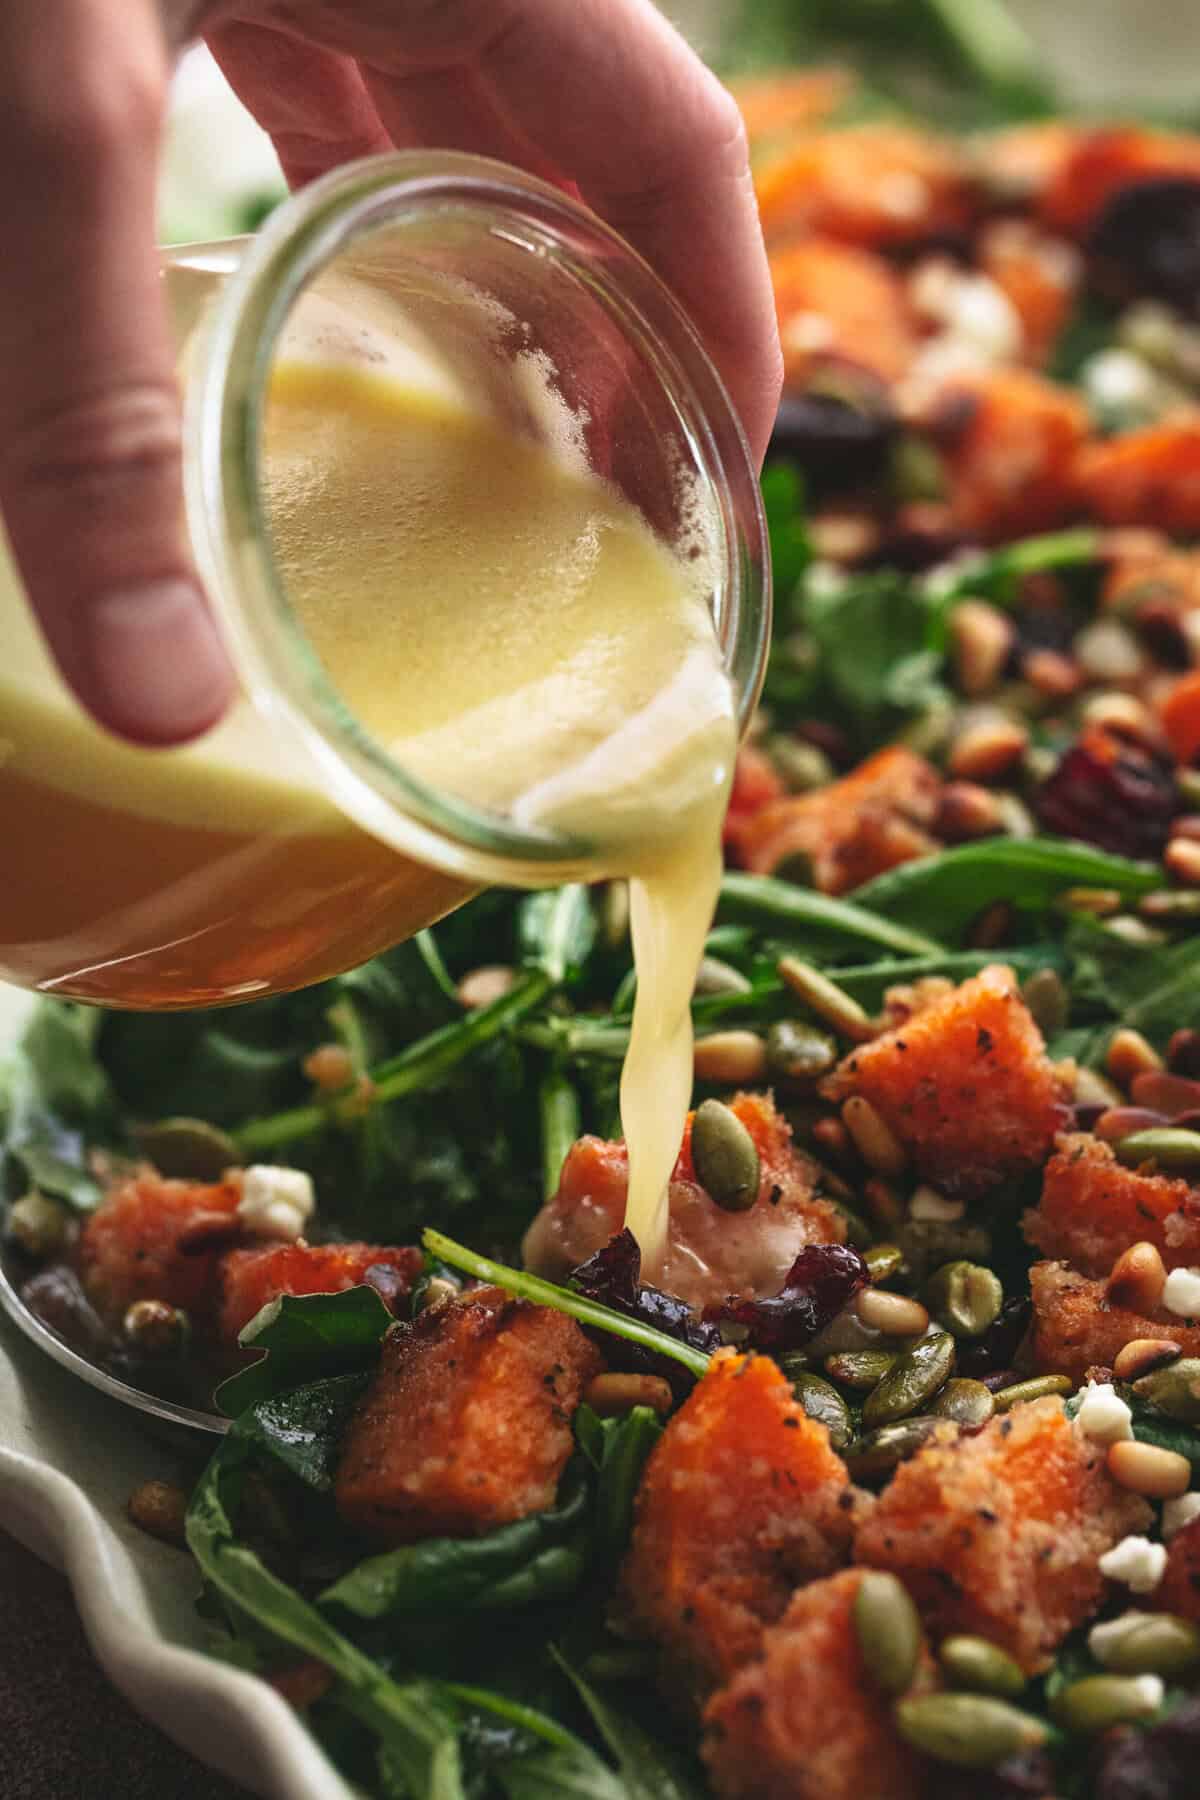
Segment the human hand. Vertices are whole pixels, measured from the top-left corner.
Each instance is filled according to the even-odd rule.
[[[85,708],[108,729],[147,745],[183,743],[216,723],[233,693],[233,675],[190,562],[182,512],[179,419],[173,355],[155,248],[157,161],[172,56],[202,32],[233,86],[273,139],[288,181],[296,187],[351,159],[395,147],[437,146],[497,157],[559,182],[574,182],[585,200],[642,252],[690,313],[737,405],[756,459],[764,453],[778,396],[780,363],[771,292],[739,117],[731,99],[648,0],[198,0],[54,0],[1,0],[0,67],[7,73],[0,117],[0,212],[10,223],[11,257],[0,284],[0,507],[32,603],[63,675]]]

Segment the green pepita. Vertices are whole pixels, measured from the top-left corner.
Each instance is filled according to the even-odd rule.
[[[943,1693],[903,1699],[895,1704],[895,1719],[902,1736],[917,1750],[942,1762],[969,1768],[991,1768],[1015,1755],[1044,1743],[1048,1733],[1042,1722],[995,1697],[973,1693]]]
[[[980,1381],[968,1378],[955,1378],[947,1381],[930,1404],[930,1412],[939,1417],[948,1419],[969,1429],[981,1429],[995,1413],[995,1401],[991,1391]]]
[[[1062,1396],[1073,1392],[1074,1383],[1067,1377],[1060,1375],[1044,1375],[1019,1382],[994,1392],[995,1411],[1002,1413],[1009,1411],[1013,1406],[1052,1395]]]
[[[832,1448],[839,1452],[847,1447],[853,1436],[852,1418],[845,1401],[832,1384],[811,1371],[800,1371],[790,1376],[796,1399],[808,1416],[826,1426]]]
[[[909,1220],[895,1227],[895,1240],[903,1252],[910,1277],[917,1284],[923,1284],[932,1272],[944,1264],[958,1260],[985,1264],[991,1255],[992,1239],[986,1228],[964,1220]]]
[[[942,1265],[926,1283],[925,1297],[932,1316],[942,1327],[957,1338],[976,1338],[982,1336],[999,1316],[1004,1300],[1003,1286],[990,1268],[962,1259]]]
[[[838,1352],[825,1358],[824,1367],[828,1377],[855,1391],[868,1392],[887,1376],[899,1358],[899,1352],[874,1349]]]
[[[1000,1647],[981,1637],[968,1635],[955,1635],[944,1640],[939,1648],[938,1655],[948,1681],[953,1687],[1004,1699],[1018,1699],[1026,1685],[1026,1677],[1017,1662]]]
[[[1127,1166],[1136,1167],[1151,1160],[1164,1170],[1200,1170],[1200,1132],[1162,1125],[1133,1133],[1113,1144],[1113,1151],[1119,1161]]]
[[[903,1267],[904,1260],[903,1253],[897,1245],[890,1243],[878,1243],[872,1245],[864,1251],[864,1258],[873,1283],[878,1284],[886,1281]]]
[[[1021,987],[1021,996],[1045,1038],[1052,1038],[1062,1031],[1068,1023],[1070,1002],[1068,990],[1056,970],[1044,968],[1034,972]]]
[[[827,756],[818,747],[795,738],[781,734],[770,738],[767,748],[770,759],[792,793],[808,792],[823,786],[833,779],[835,771]]]
[[[1133,1383],[1133,1392],[1138,1398],[1148,1402],[1167,1417],[1185,1424],[1200,1425],[1200,1358],[1183,1358],[1142,1377]]]
[[[885,1571],[867,1570],[861,1575],[855,1597],[852,1616],[862,1662],[871,1680],[885,1693],[893,1696],[903,1694],[911,1684],[916,1670],[922,1639],[920,1618],[907,1590],[896,1576]]]
[[[858,1438],[843,1454],[850,1476],[856,1481],[872,1480],[890,1475],[898,1465],[922,1449],[937,1428],[945,1425],[945,1421],[926,1415],[885,1425]]]
[[[1168,1613],[1155,1614],[1133,1612],[1094,1629],[1089,1638],[1089,1648],[1106,1670],[1123,1675],[1151,1674],[1168,1677],[1184,1674],[1200,1664],[1200,1627],[1188,1619]]]
[[[838,1059],[837,1045],[828,1033],[798,1021],[780,1020],[770,1026],[767,1037],[768,1066],[776,1076],[793,1081],[814,1081],[831,1070]]]
[[[696,996],[705,996],[748,993],[752,987],[750,981],[737,969],[715,957],[706,956],[700,961],[693,990]]]
[[[1132,1675],[1105,1674],[1086,1677],[1067,1686],[1051,1701],[1051,1712],[1056,1722],[1065,1729],[1082,1734],[1098,1733],[1120,1724],[1131,1723],[1149,1716],[1157,1711],[1163,1700],[1162,1680],[1154,1674]]]
[[[948,1332],[939,1332],[922,1339],[899,1357],[890,1371],[866,1397],[862,1413],[864,1427],[873,1428],[899,1420],[917,1411],[933,1397],[952,1373],[956,1355],[954,1341]]]
[[[132,1135],[139,1150],[165,1177],[212,1183],[220,1181],[226,1170],[241,1165],[243,1158],[232,1138],[216,1127],[202,1120],[182,1116],[134,1127]]]
[[[811,888],[815,885],[814,879],[815,867],[812,857],[804,851],[797,850],[786,857],[774,867],[772,872],[774,879],[800,887]]]
[[[747,1128],[731,1109],[715,1099],[708,1099],[698,1108],[694,1117],[691,1140],[692,1159],[699,1182],[716,1205],[727,1211],[742,1212],[753,1206],[758,1196],[760,1177],[760,1162],[758,1150]]]

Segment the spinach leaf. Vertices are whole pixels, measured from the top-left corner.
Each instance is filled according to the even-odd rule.
[[[590,1563],[592,1484],[580,1459],[566,1470],[555,1506],[473,1539],[426,1539],[362,1561],[318,1596],[320,1607],[348,1612],[362,1619],[402,1618],[436,1613],[512,1610],[563,1596],[578,1586]]]
[[[560,1652],[555,1651],[556,1659],[574,1686],[609,1749],[617,1759],[627,1800],[703,1800],[707,1790],[698,1774],[687,1770],[683,1758],[656,1741],[627,1711],[620,1711],[575,1669]]]
[[[637,1406],[621,1417],[601,1418],[586,1404],[576,1411],[574,1426],[579,1445],[599,1476],[594,1519],[599,1553],[614,1560],[625,1551],[632,1531],[634,1501],[647,1460],[662,1433],[662,1423],[651,1407]]]
[[[1133,1411],[1132,1429],[1136,1439],[1184,1456],[1192,1464],[1193,1480],[1200,1476],[1200,1431],[1166,1417],[1128,1390],[1122,1388],[1121,1396]]]
[[[256,1404],[246,1419],[245,1432],[256,1446],[304,1484],[319,1493],[331,1492],[342,1439],[369,1380],[367,1373],[351,1373],[320,1380],[265,1399]]]
[[[1162,946],[1133,944],[1097,923],[1081,919],[1075,922],[1067,939],[1073,960],[1073,988],[1125,1024],[1160,1044],[1193,1015],[1200,986],[1200,935]]]
[[[892,570],[856,576],[833,590],[813,589],[806,594],[803,607],[804,625],[819,654],[819,674],[825,697],[833,703],[839,723],[852,726],[859,740],[870,743],[914,714],[949,698],[938,678],[945,646],[945,607],[917,583]]]
[[[102,1132],[116,1124],[116,1102],[106,1073],[97,1056],[98,1035],[105,1015],[97,1008],[59,999],[43,999],[38,1003],[23,1034],[20,1046],[36,1085],[39,1104],[74,1125]]]
[[[0,1119],[3,1125],[3,1155],[4,1187],[12,1197],[35,1188],[83,1213],[92,1209],[99,1202],[100,1190],[88,1167],[85,1139],[81,1131],[64,1123],[44,1102],[40,1083],[24,1050],[19,1047],[0,1070]]]
[[[879,881],[861,889],[853,902],[838,899],[770,877],[727,872],[722,881],[718,909],[719,921],[752,924],[785,936],[793,929],[876,944],[905,954],[932,955],[944,947],[929,936],[890,916],[882,917],[884,907],[860,905],[860,898],[880,886]],[[927,862],[903,866],[918,869],[930,866]]]
[[[774,624],[776,633],[792,628],[794,622],[793,597],[812,560],[813,550],[805,522],[803,484],[797,472],[786,463],[773,463],[764,471],[761,481],[762,498],[769,536],[775,609]]]
[[[944,940],[953,942],[982,911],[996,901],[1008,901],[1027,913],[1046,909],[1065,889],[1076,886],[1116,889],[1126,900],[1134,900],[1161,883],[1160,872],[1152,865],[1135,862],[1065,840],[996,838],[946,850],[937,855],[901,865],[854,891],[854,907],[885,916],[889,922],[935,928]]]
[[[395,1321],[378,1293],[370,1286],[357,1286],[336,1294],[281,1295],[266,1305],[238,1334],[241,1347],[262,1349],[266,1353],[259,1361],[227,1378],[216,1390],[215,1405],[230,1418],[263,1401],[317,1377],[370,1366],[377,1360],[380,1341]]]

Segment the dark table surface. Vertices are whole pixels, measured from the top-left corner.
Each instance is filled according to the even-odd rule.
[[[107,1800],[118,1793],[122,1800],[247,1800],[247,1791],[204,1769],[137,1713],[110,1686],[90,1655],[65,1580],[0,1530],[0,1795],[5,1800]]]

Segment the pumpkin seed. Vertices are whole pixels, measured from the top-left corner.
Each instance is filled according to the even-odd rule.
[[[67,1208],[34,1188],[10,1204],[5,1222],[5,1235],[30,1257],[43,1260],[53,1257],[64,1248],[67,1241],[70,1221]]]
[[[890,1475],[899,1464],[918,1452],[945,1421],[924,1414],[883,1426],[858,1438],[844,1453],[844,1459],[852,1479],[859,1481]]]
[[[897,1245],[890,1243],[878,1243],[870,1246],[864,1252],[864,1257],[872,1282],[879,1283],[886,1281],[900,1270],[904,1262],[903,1253]]]
[[[693,991],[696,996],[706,996],[728,994],[743,994],[750,991],[751,983],[740,971],[717,958],[705,956],[701,961],[698,968]]]
[[[1161,1676],[1175,1676],[1191,1670],[1200,1662],[1200,1628],[1190,1620],[1167,1613],[1155,1614],[1132,1612],[1123,1617],[1095,1628],[1089,1637],[1089,1649],[1106,1670],[1124,1675],[1153,1674]]]
[[[827,1033],[798,1021],[780,1020],[770,1026],[767,1037],[768,1068],[777,1076],[796,1081],[814,1081],[832,1069],[838,1058],[837,1046],[833,1038]]]
[[[1166,1416],[1180,1422],[1193,1425],[1200,1424],[1200,1358],[1183,1358],[1138,1379],[1133,1384],[1133,1394],[1149,1403]]]
[[[768,754],[790,791],[798,793],[808,792],[825,785],[834,778],[835,771],[828,757],[816,746],[782,734],[771,737],[767,746]]]
[[[771,872],[774,879],[804,888],[811,888],[815,886],[815,865],[812,857],[805,851],[797,850],[775,865]]]
[[[908,1219],[895,1228],[895,1239],[903,1253],[913,1283],[922,1284],[942,1265],[957,1260],[985,1263],[991,1255],[992,1245],[991,1235],[983,1226],[967,1221]]]
[[[983,1382],[967,1378],[955,1378],[947,1381],[931,1403],[929,1410],[936,1416],[948,1419],[969,1429],[979,1429],[988,1422],[995,1412],[994,1396]]]
[[[795,1397],[807,1416],[826,1426],[832,1448],[840,1452],[852,1441],[853,1427],[850,1412],[844,1400],[832,1384],[813,1372],[800,1371],[790,1377]]]
[[[991,1768],[1013,1756],[1044,1743],[1049,1732],[1041,1721],[994,1697],[971,1693],[942,1693],[902,1699],[895,1704],[895,1719],[902,1736],[917,1750],[942,1762],[969,1768]]]
[[[899,1351],[872,1349],[837,1352],[826,1357],[824,1363],[826,1374],[843,1385],[856,1391],[869,1392],[888,1374],[899,1359]]]
[[[1151,1160],[1164,1170],[1192,1170],[1200,1168],[1200,1133],[1176,1127],[1162,1126],[1136,1132],[1116,1142],[1113,1146],[1114,1154],[1121,1163],[1134,1167]]]
[[[901,1419],[917,1411],[933,1397],[952,1373],[955,1360],[955,1344],[949,1333],[939,1332],[921,1340],[898,1358],[892,1369],[868,1395],[863,1406],[862,1415],[864,1426],[872,1428]]]
[[[243,1158],[232,1138],[206,1121],[180,1116],[132,1128],[132,1135],[139,1150],[166,1177],[212,1183],[220,1180],[227,1169],[242,1165]]]
[[[1074,1385],[1069,1378],[1061,1375],[1043,1375],[1012,1384],[995,1392],[994,1399],[997,1412],[1007,1412],[1014,1406],[1051,1395],[1062,1396],[1072,1392]]]
[[[963,1634],[949,1637],[940,1644],[938,1655],[948,1680],[954,1687],[1006,1699],[1018,1699],[1026,1685],[1026,1677],[1014,1659],[1000,1647],[981,1637]]]
[[[964,1259],[944,1264],[927,1281],[925,1293],[931,1314],[939,1325],[956,1337],[975,1338],[982,1336],[999,1316],[1004,1300],[1002,1284],[991,1269]]]
[[[1059,974],[1054,969],[1044,968],[1036,971],[1025,981],[1020,990],[1023,999],[1044,1037],[1052,1039],[1066,1027],[1069,1016],[1069,993]]]
[[[886,1571],[868,1570],[861,1575],[855,1596],[852,1616],[862,1661],[867,1673],[876,1686],[889,1695],[903,1694],[911,1684],[916,1669],[922,1641],[921,1623],[912,1599],[899,1579]]]
[[[1155,1674],[1129,1675],[1104,1674],[1086,1677],[1067,1686],[1051,1702],[1050,1710],[1055,1721],[1065,1729],[1082,1734],[1098,1733],[1117,1725],[1143,1719],[1157,1711],[1163,1700],[1162,1680]]]
[[[758,1197],[760,1178],[760,1162],[758,1150],[747,1128],[731,1109],[718,1100],[708,1099],[698,1108],[694,1117],[691,1140],[692,1159],[699,1182],[716,1205],[725,1211],[742,1212],[753,1206]]]

